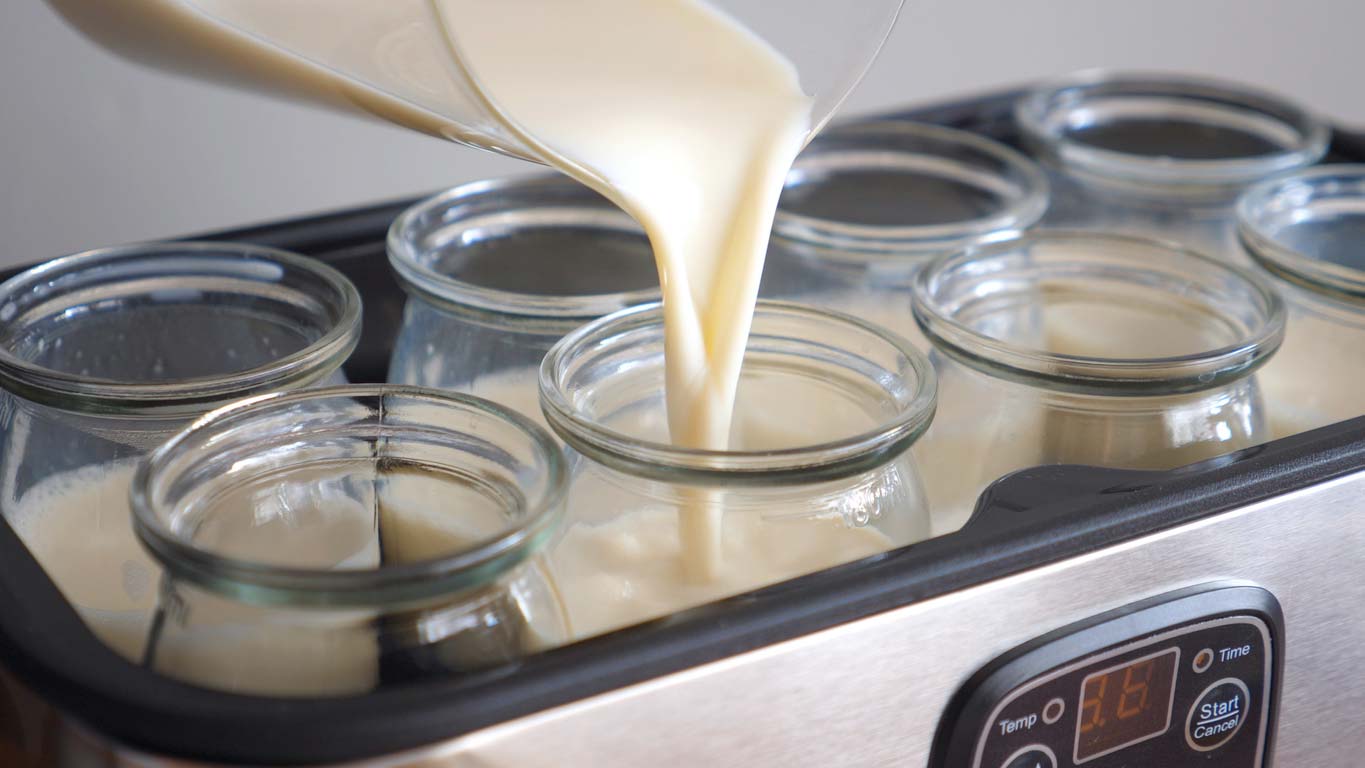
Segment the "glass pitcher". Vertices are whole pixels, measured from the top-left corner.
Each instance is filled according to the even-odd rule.
[[[153,66],[380,117],[425,133],[536,161],[539,155],[479,92],[451,40],[459,37],[458,11],[432,0],[63,0],[47,0],[74,27],[113,52]],[[857,3],[799,0],[783,3],[779,14],[767,0],[722,0],[713,4],[780,51],[796,66],[807,94],[814,100],[811,136],[825,123],[870,66],[898,16],[903,0],[862,0]],[[535,8],[528,8],[524,18],[534,20]]]

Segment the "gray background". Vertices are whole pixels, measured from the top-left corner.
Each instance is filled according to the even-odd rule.
[[[526,171],[525,165],[391,128],[152,72],[110,57],[67,29],[41,0],[0,0],[0,265],[36,261],[84,248],[235,225],[429,191],[468,179]],[[878,64],[845,108],[848,114],[913,103],[1092,66],[1176,70],[1230,77],[1290,94],[1337,121],[1365,125],[1364,57],[1358,32],[1365,27],[1365,1],[1350,0],[908,0],[906,12]]]

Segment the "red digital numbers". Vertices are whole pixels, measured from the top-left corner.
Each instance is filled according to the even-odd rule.
[[[1170,703],[1179,651],[1172,649],[1123,666],[1096,673],[1085,679],[1082,686],[1075,761],[1081,762],[1164,732],[1170,720]]]
[[[1087,682],[1083,696],[1080,733],[1084,735],[1097,728],[1101,728],[1107,723],[1106,714],[1111,712],[1117,720],[1123,721],[1142,714],[1149,705],[1150,682],[1159,660],[1152,658],[1113,672],[1092,678]],[[1114,693],[1110,693],[1111,681],[1115,681],[1122,676],[1122,683],[1114,685]]]
[[[1149,682],[1157,663],[1157,659],[1150,659],[1136,665],[1128,667],[1124,673],[1123,693],[1119,700],[1116,712],[1118,719],[1124,720],[1142,713],[1148,705]]]
[[[1097,728],[1102,727],[1106,722],[1103,716],[1104,704],[1109,681],[1111,675],[1106,675],[1090,679],[1086,685],[1083,697],[1080,733],[1084,735]]]

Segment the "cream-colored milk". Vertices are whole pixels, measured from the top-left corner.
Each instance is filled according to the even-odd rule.
[[[885,551],[893,547],[889,538],[874,528],[850,528],[839,518],[772,520],[753,510],[723,515],[723,558],[725,565],[716,578],[703,582],[689,579],[684,571],[678,521],[671,509],[644,509],[598,525],[580,523],[570,528],[556,548],[552,563],[577,638],[592,636]]]
[[[1360,341],[1365,338],[1365,316],[1353,324],[1339,317],[1332,317],[1312,307],[1313,299],[1300,300],[1306,307],[1294,301],[1296,289],[1287,289],[1290,306],[1286,337],[1280,349],[1257,374],[1264,394],[1274,439],[1287,437],[1365,414],[1365,387],[1360,383],[1365,371],[1365,354]]]
[[[448,477],[417,472],[387,473],[373,489],[362,488],[362,499],[321,477],[298,475],[288,482],[231,495],[216,506],[213,517],[197,528],[196,543],[217,553],[291,566],[346,570],[371,569],[380,565],[381,543],[385,567],[410,564],[465,551],[508,527],[501,505],[477,490],[452,486]],[[228,599],[187,585],[181,588],[189,620],[165,625],[156,653],[157,670],[205,686],[240,692],[283,696],[355,694],[370,690],[378,683],[380,646],[378,609],[320,610],[259,606]],[[514,646],[505,648],[492,640],[456,640],[436,647],[455,668],[490,665],[565,641],[566,619],[539,562],[533,560],[515,576],[430,606],[425,614],[405,616],[425,643],[437,643],[451,633],[501,632]],[[243,505],[241,513],[231,513],[235,504]],[[501,630],[487,628],[495,620]]]
[[[128,494],[135,463],[91,467],[48,477],[25,493],[13,511],[7,512],[9,523],[95,634],[116,651],[132,660],[140,660],[157,599],[161,572],[136,539],[131,526]]]

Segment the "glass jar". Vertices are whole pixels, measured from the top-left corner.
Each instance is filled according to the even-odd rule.
[[[0,430],[0,510],[61,590],[100,638],[125,656],[139,659],[155,600],[156,569],[133,538],[127,498],[130,479],[138,459],[201,414],[239,398],[341,380],[340,367],[359,341],[361,298],[344,276],[317,261],[276,250],[237,244],[175,243],[112,248],[61,258],[25,272],[0,285]]]
[[[1048,208],[1049,190],[1045,174],[1035,163],[1009,147],[970,132],[898,119],[842,124],[824,132],[800,155],[788,177],[777,214],[765,275],[765,296],[837,309],[871,321],[903,335],[928,349],[911,315],[911,285],[916,274],[933,257],[981,241],[1005,239],[1033,226]]]
[[[226,407],[203,418],[155,451],[134,477],[131,499],[136,533],[166,573],[145,662],[158,672],[201,685],[237,692],[283,696],[352,694],[423,675],[473,670],[501,664],[562,641],[566,633],[561,606],[546,577],[539,554],[560,519],[566,475],[559,447],[545,431],[518,413],[476,398],[413,388],[381,385],[342,387],[265,396]]]
[[[1259,90],[1220,81],[1168,75],[1087,71],[1044,84],[1019,100],[1014,115],[1027,143],[1054,172],[1054,204],[1043,224],[1052,227],[1095,229],[1172,239],[1220,258],[1244,262],[1234,238],[1233,206],[1238,195],[1253,183],[1280,172],[1314,164],[1325,154],[1330,136],[1329,126],[1300,106]]]
[[[403,213],[393,224],[387,241],[391,264],[410,297],[391,361],[389,382],[475,393],[539,419],[537,376],[543,356],[556,341],[584,323],[626,307],[659,300],[658,279],[651,247],[642,230],[628,215],[590,189],[560,175],[474,182],[427,200]]]
[[[547,422],[570,447],[571,475],[565,530],[550,557],[576,636],[589,636],[875,554],[927,537],[929,523],[916,464],[909,450],[933,418],[936,384],[927,357],[898,336],[850,316],[786,303],[759,302],[738,388],[730,451],[681,449],[670,444],[666,419],[663,314],[659,305],[647,305],[608,316],[568,335],[547,354],[541,374],[541,396]]]
[[[940,375],[940,414],[922,444],[922,459],[936,526],[951,528],[965,523],[981,490],[1010,471],[1048,464],[1074,464],[1137,469],[1171,469],[1266,441],[1269,431],[1254,373],[1276,350],[1283,338],[1285,312],[1278,294],[1253,273],[1170,243],[1122,235],[1040,231],[1014,240],[984,245],[942,258],[922,272],[915,285],[915,316],[935,348],[933,358]]]
[[[1275,436],[1282,437],[1365,414],[1365,290],[1365,165],[1328,165],[1292,173],[1254,187],[1237,204],[1240,240],[1252,259],[1270,275],[1289,306],[1287,335],[1280,351],[1260,375]]]

